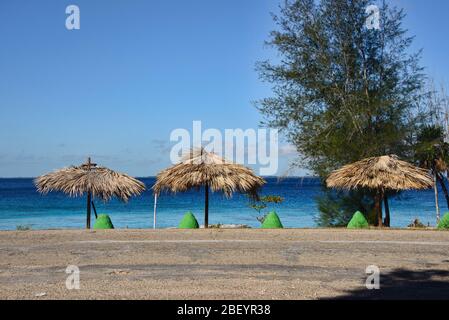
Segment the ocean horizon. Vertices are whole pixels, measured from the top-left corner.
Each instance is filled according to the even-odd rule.
[[[42,195],[37,192],[32,178],[0,178],[0,230],[15,230],[19,227],[27,227],[33,229],[81,229],[85,227],[86,211],[86,197],[71,198],[59,192]],[[322,187],[318,178],[310,177],[288,177],[280,179],[276,177],[266,177],[267,183],[261,191],[261,195],[277,195],[284,198],[284,203],[270,207],[278,213],[285,227],[290,228],[315,228],[319,212],[315,199],[322,193]],[[155,181],[155,177],[138,178],[145,183],[147,190],[140,196],[131,198],[127,204],[114,199],[106,203],[98,199],[94,202],[98,213],[109,214],[115,227],[139,229],[153,227],[153,213],[154,199],[151,188]],[[436,218],[433,190],[403,192],[400,196],[390,199],[392,227],[405,228],[416,218],[426,225],[434,226]],[[192,190],[174,195],[164,193],[158,198],[157,215],[157,228],[165,228],[176,227],[185,213],[192,210],[201,225],[204,219],[204,197],[203,190]],[[256,219],[260,214],[248,206],[250,202],[246,195],[235,194],[229,199],[220,193],[210,193],[209,224],[244,224],[254,228],[260,227],[260,222]],[[447,210],[445,200],[440,191],[440,206],[443,214]],[[92,225],[96,219],[92,211]]]

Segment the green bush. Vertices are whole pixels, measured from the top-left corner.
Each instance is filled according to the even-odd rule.
[[[261,228],[268,229],[276,229],[283,228],[283,226],[281,222],[279,217],[276,212],[272,211],[266,216],[264,220]]]
[[[353,216],[347,226],[348,229],[360,229],[369,228],[369,226],[368,222],[363,214],[359,211],[357,211]]]
[[[30,225],[17,225],[16,228],[17,231],[27,231],[32,229]]]
[[[408,225],[408,228],[426,228],[426,224],[425,226],[417,217],[412,223]]]
[[[449,213],[446,213],[440,221],[438,225],[438,229],[444,230],[448,230],[449,228]]]
[[[320,214],[314,219],[319,227],[346,227],[356,211],[359,211],[365,213],[365,219],[372,225],[377,222],[377,216],[374,207],[374,193],[368,190],[363,190],[339,191],[324,189],[317,198],[318,207]]]
[[[199,225],[197,220],[193,214],[192,212],[187,212],[179,224],[178,228],[181,229],[195,229],[199,228]]]
[[[94,225],[94,229],[114,229],[114,227],[110,218],[109,215],[105,214],[99,214],[97,218]]]

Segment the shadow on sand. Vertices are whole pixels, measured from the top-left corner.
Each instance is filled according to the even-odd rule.
[[[363,281],[363,289],[352,290],[341,296],[330,299],[334,300],[351,300],[355,299],[372,300],[402,300],[406,299],[423,300],[431,300],[435,299],[440,300],[445,300],[449,299],[449,270],[432,270],[412,271],[404,269],[397,269],[385,274],[381,273],[380,278],[380,290],[367,290],[364,285],[366,277]]]

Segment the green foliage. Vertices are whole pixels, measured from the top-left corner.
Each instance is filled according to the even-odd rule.
[[[353,216],[347,226],[348,229],[360,229],[369,228],[369,226],[368,222],[363,214],[359,211],[357,211]]]
[[[265,210],[270,204],[274,204],[274,205],[282,203],[285,200],[282,197],[274,195],[269,195],[265,196],[262,196],[257,199],[249,198],[253,201],[249,204],[249,207],[254,209],[255,210],[260,214],[262,214],[262,210]],[[257,220],[263,223],[267,215],[268,214],[265,214],[257,217]]]
[[[96,220],[93,228],[98,230],[99,229],[114,229],[114,227],[110,218],[109,215],[105,214],[99,214]]]
[[[187,212],[184,216],[180,223],[178,227],[180,229],[196,229],[200,227],[196,218],[192,212]]]
[[[421,127],[417,136],[417,141],[415,145],[415,161],[417,161],[421,167],[425,168],[431,171],[436,180],[440,185],[443,191],[443,193],[446,199],[446,203],[449,209],[449,193],[445,181],[448,179],[444,176],[448,169],[449,157],[449,145],[445,140],[445,133],[444,128],[440,125],[433,124],[431,125],[426,125]]]
[[[433,171],[441,172],[447,169],[447,164],[449,161],[449,144],[445,142],[445,133],[443,128],[438,125],[425,125],[420,128],[417,138],[417,142],[415,146],[415,158],[419,163],[421,167],[429,169]]]
[[[17,225],[16,228],[17,231],[27,231],[32,229],[33,228],[29,225]]]
[[[367,213],[366,218],[369,224],[374,225],[376,221],[376,215],[374,209],[373,192],[368,190],[354,190],[349,192],[325,190],[324,189],[322,195],[317,198],[318,207],[320,211],[320,215],[315,220],[318,226],[323,227],[345,227],[351,219],[354,212],[358,211]]]
[[[412,223],[408,225],[408,228],[426,228],[426,227],[418,218],[416,219],[412,222]]]
[[[283,228],[283,226],[281,222],[279,217],[276,212],[272,211],[267,215],[266,216],[262,224],[261,228],[266,229],[278,229]]]
[[[257,107],[264,117],[264,124],[281,130],[302,156],[298,163],[316,173],[324,180],[332,170],[367,157],[395,154],[404,159],[410,159],[413,153],[412,149],[416,128],[426,120],[426,113],[419,108],[423,96],[424,78],[419,62],[420,54],[414,54],[411,49],[412,39],[401,26],[404,16],[403,12],[383,2],[380,8],[381,16],[381,30],[369,30],[365,24],[367,18],[366,7],[372,3],[367,0],[287,0],[275,18],[278,28],[272,32],[267,44],[277,50],[280,56],[275,62],[261,61],[257,67],[262,79],[272,84],[274,95],[258,102]],[[328,197],[327,204],[319,206],[333,213],[320,219],[321,223],[346,224],[354,211],[338,208],[339,200],[332,205]],[[357,200],[352,194],[340,194],[348,197],[344,202]],[[354,207],[363,207],[363,203],[354,203]],[[338,218],[337,213],[345,215]]]
[[[449,230],[449,213],[446,213],[440,221],[438,225],[438,229],[445,230]]]

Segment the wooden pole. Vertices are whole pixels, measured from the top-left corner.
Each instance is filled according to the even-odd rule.
[[[86,225],[86,229],[90,229],[91,211],[91,195],[90,190],[87,195],[87,216]]]
[[[91,217],[91,204],[92,200],[91,198],[91,194],[90,189],[87,194],[87,210],[86,225],[86,229],[90,229]],[[91,159],[92,158],[88,157],[87,164],[87,170],[90,171],[91,167]]]
[[[154,197],[154,207],[153,222],[153,229],[156,229],[156,219],[157,203],[157,194],[155,194]]]
[[[382,216],[382,208],[381,204],[382,198],[382,192],[379,188],[376,192],[375,199],[375,209],[377,214],[378,226],[380,229],[383,225]]]
[[[204,227],[207,228],[208,228],[208,220],[209,202],[209,188],[208,183],[206,183],[205,188],[205,212]]]
[[[388,196],[386,193],[384,196],[385,218],[385,223],[384,223],[386,227],[390,227],[390,213],[388,200]]]
[[[440,213],[438,197],[438,193],[437,178],[437,173],[435,169],[434,170],[434,186],[435,200],[436,212],[436,216],[437,224],[439,224],[440,220]]]

